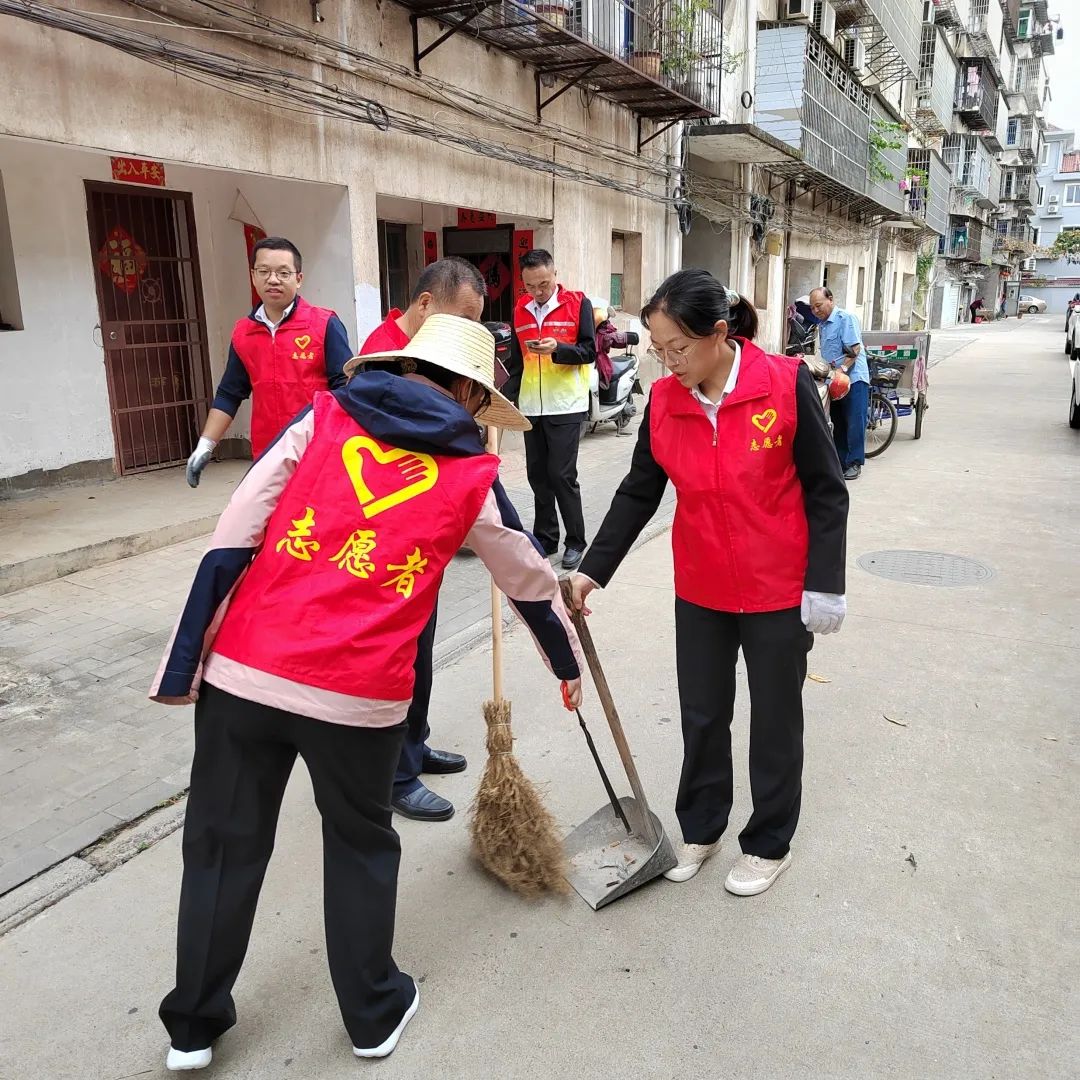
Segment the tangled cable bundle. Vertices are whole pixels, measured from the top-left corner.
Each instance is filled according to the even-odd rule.
[[[565,859],[561,837],[555,820],[546,808],[536,787],[524,774],[512,752],[511,711],[510,702],[502,699],[485,701],[483,712],[487,730],[488,759],[471,811],[470,830],[474,855],[485,868],[514,892],[527,896],[536,896],[546,892],[566,893],[568,886],[564,875]]]

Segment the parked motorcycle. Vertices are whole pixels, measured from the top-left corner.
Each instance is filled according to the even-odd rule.
[[[503,385],[509,377],[507,364],[510,358],[512,331],[510,324],[499,321],[486,321],[484,325],[495,339],[496,362],[495,373],[495,380],[496,388],[501,390]]]
[[[604,327],[612,325],[606,321],[607,312],[604,308],[594,305],[599,314],[606,317],[599,319],[598,336],[603,333],[609,347],[605,350],[610,360],[610,371],[602,371],[600,362],[590,366],[590,409],[586,424],[593,432],[601,423],[614,422],[618,434],[622,434],[637,410],[633,400],[633,393],[644,394],[639,378],[639,359],[634,350],[641,342],[642,324],[636,319],[631,320],[629,329],[621,332],[614,329],[605,332]],[[626,351],[621,355],[610,355],[610,348],[621,348]],[[601,343],[598,339],[598,354]]]

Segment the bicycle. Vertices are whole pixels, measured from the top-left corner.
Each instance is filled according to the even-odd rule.
[[[865,453],[866,458],[878,457],[890,446],[895,437],[898,425],[897,395],[896,390],[902,374],[898,369],[890,367],[878,361],[869,360],[871,389],[868,406]]]

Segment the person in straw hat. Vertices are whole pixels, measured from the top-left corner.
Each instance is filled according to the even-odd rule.
[[[184,833],[176,981],[159,1012],[172,1040],[166,1065],[172,1071],[208,1066],[214,1041],[236,1022],[231,991],[244,957],[286,783],[298,753],[304,759],[323,821],[325,919],[328,961],[343,1019],[357,1057],[383,1057],[392,1052],[419,1003],[418,988],[391,958],[400,844],[391,822],[391,790],[413,686],[417,639],[432,613],[445,566],[467,540],[529,628],[554,676],[568,682],[571,701],[580,701],[581,652],[550,565],[520,522],[497,478],[498,460],[483,449],[477,423],[521,431],[529,423],[494,386],[494,340],[483,326],[452,315],[434,315],[400,351],[350,360],[345,374],[372,360],[399,364],[398,372],[372,369],[334,392],[322,391],[251,467],[222,514],[150,692],[154,701],[195,705],[195,747]]]

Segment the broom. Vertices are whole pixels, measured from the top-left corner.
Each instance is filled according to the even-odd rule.
[[[493,654],[493,698],[483,704],[488,758],[471,810],[470,830],[473,854],[483,867],[514,892],[533,897],[547,891],[566,893],[565,856],[557,823],[544,805],[538,790],[524,774],[512,752],[511,703],[503,697],[502,666],[502,625],[500,592],[492,580],[491,588]],[[498,445],[496,428],[488,428],[488,451],[495,453]]]

